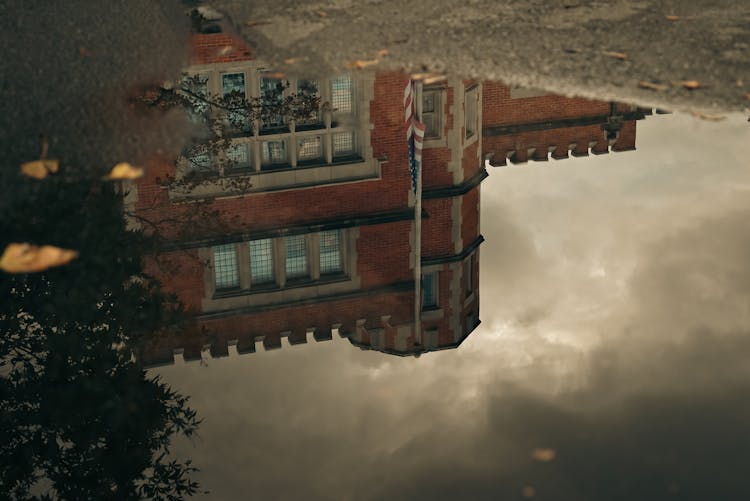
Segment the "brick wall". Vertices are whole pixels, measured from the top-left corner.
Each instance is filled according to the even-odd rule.
[[[218,33],[216,34],[193,34],[191,37],[191,51],[190,64],[195,65],[236,62],[241,61],[248,61],[254,59],[254,51],[241,38],[225,33]]]
[[[483,109],[482,126],[503,125],[536,122],[548,119],[559,119],[601,115],[609,113],[610,106],[608,101],[597,101],[580,98],[570,98],[562,96],[553,95],[516,99],[510,99],[510,87],[498,82],[484,82],[482,95]]]

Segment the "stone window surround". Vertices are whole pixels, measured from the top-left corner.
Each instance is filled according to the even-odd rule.
[[[442,310],[440,302],[440,276],[441,267],[436,267],[434,270],[427,267],[422,269],[422,276],[433,275],[432,288],[433,295],[435,299],[435,304],[426,306],[427,305],[422,304],[421,310],[423,313],[423,317],[426,312],[440,311],[442,316]],[[424,302],[424,297],[425,291],[422,289],[422,302]]]
[[[428,92],[432,92],[436,94],[435,113],[437,115],[439,124],[438,128],[439,132],[438,136],[429,137],[425,136],[424,141],[424,148],[437,147],[443,147],[447,146],[445,135],[446,114],[445,109],[447,97],[447,88],[445,84],[439,84],[424,86],[420,83],[417,87],[418,96],[417,105],[417,113],[421,120],[423,116],[423,105],[424,94]]]
[[[481,125],[481,116],[480,87],[477,83],[464,87],[464,109],[463,118],[465,147],[478,140],[478,138],[481,134],[480,123]],[[470,99],[475,99],[476,105],[474,120],[474,132],[471,136],[467,135],[468,129],[466,126],[468,118],[467,105]]]
[[[251,168],[214,176],[189,191],[170,190],[170,199],[184,199],[208,197],[221,197],[225,191],[223,177],[242,178],[251,187],[245,191],[249,193],[317,186],[325,184],[342,183],[381,178],[381,163],[374,158],[370,138],[371,129],[369,105],[374,96],[374,76],[359,76],[355,78],[352,74],[353,92],[353,113],[341,115],[334,112],[324,113],[322,126],[315,128],[307,125],[300,131],[292,121],[287,129],[272,134],[259,131],[256,126],[253,134],[233,138],[233,143],[252,143],[249,150]],[[221,93],[221,74],[244,72],[247,96],[259,96],[260,75],[265,71],[256,60],[242,63],[221,63],[193,66],[184,72],[189,75],[207,75],[209,93]],[[282,166],[269,170],[261,170],[260,149],[262,141],[287,140],[287,155],[290,161],[288,166]],[[320,163],[312,162],[297,166],[296,149],[299,137],[323,135],[324,157]],[[332,136],[340,131],[354,131],[355,155],[333,159]],[[322,102],[331,101],[331,79],[317,79]],[[184,159],[177,166],[177,178],[188,170],[188,161]],[[286,92],[295,90],[298,79],[289,79],[291,86]],[[352,125],[350,117],[356,116],[358,125]]]
[[[356,242],[359,236],[359,228],[341,228],[341,251],[342,272],[321,276],[319,257],[319,232],[305,233],[308,265],[308,277],[286,280],[285,271],[285,253],[284,236],[272,237],[275,282],[264,283],[253,288],[250,261],[249,240],[236,243],[240,288],[216,291],[214,284],[213,257],[212,247],[201,247],[198,252],[201,260],[208,263],[204,270],[204,296],[202,300],[202,311],[206,312],[238,308],[249,306],[260,306],[277,304],[329,294],[356,291],[361,287],[357,267]]]

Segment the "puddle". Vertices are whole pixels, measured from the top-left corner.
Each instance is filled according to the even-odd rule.
[[[575,84],[519,86],[519,73],[503,80],[403,63],[397,28],[381,35],[390,42],[355,58],[314,57],[324,46],[297,51],[332,19],[355,14],[352,2],[310,4],[294,14],[254,4],[258,45],[247,42],[248,30],[232,30],[249,7],[219,2],[189,19],[184,6],[144,17],[165,34],[161,52],[152,33],[110,32],[122,53],[100,54],[105,40],[73,30],[55,71],[79,75],[109,71],[79,86],[34,78],[27,95],[14,80],[6,126],[0,286],[2,290],[0,479],[12,497],[160,498],[365,499],[741,499],[748,496],[743,459],[748,448],[748,249],[750,126],[736,102],[686,113],[687,79],[668,83],[665,99],[639,100],[629,91],[613,98],[618,79],[597,97]],[[648,1],[589,11],[599,22],[628,22],[633,10],[652,12]],[[482,22],[475,4],[458,10],[456,22]],[[577,5],[557,20],[562,28],[589,4]],[[363,9],[385,9],[388,2],[366,2]],[[56,84],[60,97],[39,101]],[[91,9],[80,19],[92,22],[101,14]]]

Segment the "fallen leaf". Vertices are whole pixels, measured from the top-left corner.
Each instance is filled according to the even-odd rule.
[[[750,100],[750,93],[747,93],[744,95],[745,99]]]
[[[303,58],[299,57],[291,57],[293,58],[288,58],[284,60],[283,59],[284,64],[290,65],[295,64],[303,60]]]
[[[669,87],[668,85],[645,81],[638,81],[638,87],[652,90],[661,91],[666,91]]]
[[[523,498],[527,499],[531,499],[535,496],[536,492],[535,488],[533,486],[527,485],[528,486],[524,486],[521,492]]]
[[[628,59],[628,55],[626,53],[618,52],[607,51],[603,51],[603,54],[607,56],[615,58],[620,60],[624,60]]]
[[[58,172],[59,166],[59,162],[56,160],[42,160],[44,159],[24,163],[21,166],[21,173],[29,177],[37,179],[43,179],[50,173],[54,173]]]
[[[363,69],[367,67],[375,65],[379,63],[379,59],[374,59],[372,60],[357,60],[347,65],[351,68]]]
[[[79,56],[82,57],[88,57],[90,54],[89,50],[82,46],[78,48],[79,52]]]
[[[320,11],[316,11],[316,14],[320,17],[328,17],[328,14],[326,12],[322,11],[318,10]]]
[[[389,54],[389,50],[387,49],[381,49],[377,52],[377,56],[380,58],[382,58],[388,55]]]
[[[422,83],[425,85],[431,85],[435,83],[441,82],[446,80],[448,78],[444,75],[436,75],[425,78]]]
[[[267,25],[272,23],[269,21],[248,21],[244,24],[248,27],[252,27],[262,25]]]
[[[114,166],[110,172],[110,174],[104,177],[104,179],[111,180],[134,179],[142,177],[144,173],[143,169],[139,167],[135,167],[126,162],[121,162]]]
[[[8,273],[27,273],[43,271],[49,268],[66,264],[78,256],[78,252],[53,246],[36,246],[25,243],[9,243],[0,259],[0,269]]]
[[[666,15],[665,18],[669,21],[677,21],[681,19],[681,17],[676,15]]]
[[[542,462],[549,462],[555,459],[556,455],[556,450],[549,448],[537,448],[532,451],[531,456],[534,460]]]
[[[700,112],[692,112],[691,115],[702,120],[717,122],[725,120],[727,116],[720,115],[708,114]]]
[[[699,81],[695,80],[690,80],[688,81],[682,81],[678,82],[679,85],[687,89],[692,90],[697,89],[703,87],[703,86]]]

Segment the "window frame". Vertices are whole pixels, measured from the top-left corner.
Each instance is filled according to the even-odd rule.
[[[441,140],[444,136],[444,129],[445,119],[444,114],[445,102],[445,87],[439,86],[432,86],[422,88],[420,103],[420,121],[426,125],[425,120],[425,115],[428,114],[435,117],[435,121],[437,122],[436,133],[432,135],[428,133],[428,129],[426,127],[424,140],[427,141]],[[425,95],[430,94],[434,95],[433,102],[433,111],[425,111],[424,106]]]
[[[430,272],[422,273],[421,290],[421,311],[428,311],[440,309],[439,290],[440,271],[434,271]],[[430,292],[434,298],[434,302],[428,303],[426,300],[426,294],[427,288],[425,285],[425,279],[430,276]]]
[[[239,290],[241,286],[241,273],[238,252],[238,248],[236,243],[231,243],[229,244],[223,244],[215,246],[212,246],[211,250],[213,277],[213,283],[215,291],[230,291]],[[231,285],[220,286],[218,281],[219,273],[218,275],[217,251],[221,249],[231,248],[233,252],[234,268],[235,279]]]
[[[352,233],[348,228],[337,228],[335,229],[289,235],[251,237],[251,239],[236,243],[215,245],[208,248],[209,253],[211,290],[214,298],[273,291],[302,286],[326,284],[350,279],[351,268],[357,265],[349,262]],[[234,245],[237,284],[226,287],[217,287],[216,276],[216,255],[214,250],[226,245]],[[270,239],[271,271],[272,279],[256,282],[253,278],[253,259],[252,242]],[[304,275],[290,276],[287,272],[287,250],[285,242],[288,237],[303,237],[305,244],[304,262],[306,270]],[[339,266],[337,270],[321,271],[321,235],[327,231],[338,231]]]
[[[479,120],[479,85],[476,84],[472,86],[465,88],[464,95],[464,140],[469,141],[474,139],[478,136]],[[470,111],[469,106],[470,102],[473,108],[473,117],[470,117]],[[469,123],[474,126],[473,127],[470,132]]]

